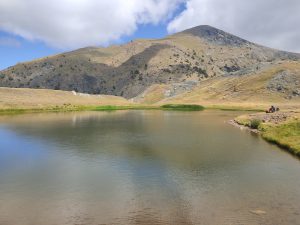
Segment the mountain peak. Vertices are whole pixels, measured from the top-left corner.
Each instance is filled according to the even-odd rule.
[[[250,44],[248,41],[236,36],[216,28],[208,25],[201,25],[183,31],[178,34],[190,34],[204,39],[215,44],[236,46],[241,47],[239,46]]]

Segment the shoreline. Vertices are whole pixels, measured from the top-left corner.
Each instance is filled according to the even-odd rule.
[[[61,106],[51,107],[31,108],[16,108],[0,109],[0,116],[3,115],[14,115],[18,114],[37,113],[41,113],[60,112],[70,112],[91,111],[107,111],[128,110],[152,110],[159,109],[159,107],[143,106],[122,106],[110,105],[106,105],[104,106]]]
[[[232,120],[228,121],[228,123],[243,130],[244,129],[257,134],[261,137],[266,141],[272,144],[276,145],[285,151],[300,159],[300,120],[299,113],[291,112],[278,112],[280,113],[266,114],[262,114],[260,113],[240,116]],[[260,123],[254,128],[251,127],[251,122],[256,120]]]
[[[132,105],[98,105],[92,106],[76,105],[66,104],[61,106],[46,107],[32,108],[0,108],[0,115],[12,115],[30,113],[36,113],[59,112],[68,112],[91,111],[108,111],[131,110],[161,110],[168,111],[166,110],[173,111],[202,111],[206,108],[200,105],[185,104],[181,104],[153,105],[136,105],[138,104]]]
[[[152,104],[154,105],[148,104],[128,103],[130,104],[112,104],[88,105],[78,104],[80,105],[72,104],[66,104],[47,106],[43,106],[13,107],[0,107],[0,115],[10,115],[30,113],[36,113],[59,112],[65,112],[88,111],[106,111],[129,110],[150,110],[189,111],[215,110],[226,111],[232,111],[249,112],[255,113],[264,111],[259,107],[251,107],[231,105],[217,105],[183,104]]]
[[[244,130],[248,131],[252,133],[258,134],[262,133],[257,129],[253,129],[247,126],[239,124],[238,122],[233,119],[232,119],[228,121],[228,125],[229,124],[235,127],[241,129],[239,130]]]

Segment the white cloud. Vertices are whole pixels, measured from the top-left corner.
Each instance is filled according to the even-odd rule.
[[[284,50],[300,52],[300,0],[253,0],[249,1],[235,0],[187,0],[186,9],[168,24],[168,31],[171,33],[179,31],[195,26],[203,24],[211,25],[247,39],[264,45]]]
[[[0,29],[23,37],[29,40],[38,40],[43,41],[49,45],[61,48],[73,48],[91,45],[107,44],[118,39],[122,36],[132,34],[137,28],[138,24],[157,24],[170,18],[172,14],[182,0],[87,0],[0,0]]]

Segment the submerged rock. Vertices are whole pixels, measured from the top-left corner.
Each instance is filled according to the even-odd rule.
[[[257,215],[265,215],[266,213],[267,212],[259,209],[255,209],[257,210],[251,210],[250,212]]]

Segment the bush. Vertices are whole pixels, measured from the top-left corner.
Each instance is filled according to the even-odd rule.
[[[172,110],[189,111],[200,111],[204,110],[204,107],[200,105],[192,105],[176,104],[166,104],[161,106],[163,109]]]
[[[258,129],[261,123],[261,120],[257,119],[252,119],[250,122],[250,127],[253,129]]]

